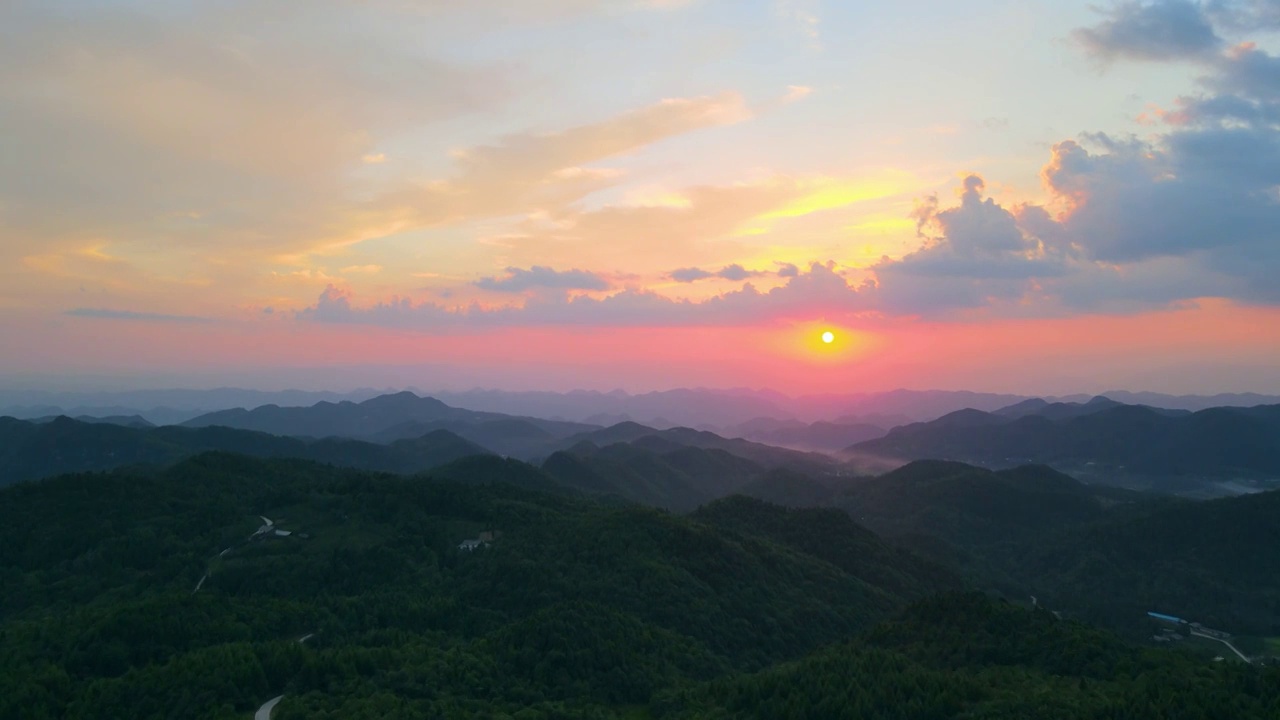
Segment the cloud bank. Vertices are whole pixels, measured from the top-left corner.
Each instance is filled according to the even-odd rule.
[[[478,288],[498,292],[519,293],[534,289],[589,290],[607,290],[610,286],[609,282],[596,273],[575,269],[560,272],[545,266],[534,266],[527,270],[515,267],[506,268],[506,277],[485,277],[475,283]]]

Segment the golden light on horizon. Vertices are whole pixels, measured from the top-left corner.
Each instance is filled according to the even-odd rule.
[[[760,343],[762,347],[768,347],[771,354],[795,360],[809,366],[836,366],[860,361],[877,351],[883,344],[883,338],[874,332],[833,322],[827,318],[805,321],[799,321],[787,327],[771,331],[764,331]]]

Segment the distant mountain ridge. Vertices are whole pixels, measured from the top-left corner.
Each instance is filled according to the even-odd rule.
[[[834,452],[855,443],[882,437],[888,432],[885,427],[867,422],[849,421],[818,421],[808,424],[793,420],[779,420],[772,418],[756,418],[745,423],[724,429],[723,433],[730,437],[738,437],[767,444],[819,452]]]
[[[317,438],[334,437],[387,441],[415,437],[434,430],[448,430],[463,436],[471,435],[497,453],[524,456],[530,451],[530,436],[534,449],[557,439],[599,428],[585,424],[476,411],[452,407],[432,397],[421,397],[409,391],[379,396],[357,403],[346,401],[336,403],[323,401],[307,407],[260,406],[251,410],[235,409],[206,414],[182,423],[184,427],[223,426],[284,436]]]
[[[990,413],[967,408],[934,420],[894,428],[885,437],[852,445],[847,451],[911,460],[928,458],[957,460],[990,466],[1041,463],[1064,469],[1092,468],[1099,472],[1120,472],[1161,476],[1254,477],[1280,478],[1280,404],[1244,408],[1221,407],[1190,412],[1121,404],[1101,396],[1083,404],[1022,402]]]
[[[427,391],[410,386],[405,389],[419,395],[429,395],[454,407],[476,411],[607,425],[631,419],[658,428],[681,426],[726,431],[758,417],[807,422],[828,421],[844,424],[863,422],[886,428],[912,421],[926,421],[965,407],[993,411],[1035,397],[1015,394],[903,389],[881,392],[811,395],[793,397],[767,390],[687,388],[641,393],[587,391],[553,392],[489,390]],[[27,419],[58,415],[83,416],[140,415],[155,424],[175,424],[212,411],[263,406],[300,407],[321,402],[360,402],[397,391],[365,388],[343,393],[289,390],[279,392],[224,388],[209,390],[166,389],[107,392],[55,392],[0,388],[0,414]],[[1178,395],[1114,390],[1102,394],[1121,403],[1193,411],[1222,406],[1250,406],[1280,403],[1280,395],[1241,393],[1210,395]],[[1084,403],[1092,395],[1039,396],[1049,402]]]
[[[64,417],[40,423],[0,417],[0,486],[73,472],[103,471],[134,465],[166,466],[207,451],[227,451],[260,458],[295,458],[323,462],[351,468],[404,474],[422,472],[468,456],[492,454],[487,449],[447,431],[438,429],[420,437],[383,444],[336,438],[311,441],[225,427],[186,428],[171,426],[153,428],[104,423],[88,423]]]
[[[825,455],[782,448],[686,427],[660,429],[629,421],[603,428],[594,425],[455,408],[434,398],[403,392],[369,399],[363,402],[318,403],[309,407],[287,408],[269,405],[249,410],[237,409],[208,414],[182,424],[186,427],[222,426],[303,438],[342,437],[386,442],[442,429],[447,430],[500,454],[537,461],[586,443],[601,448],[619,443],[642,444],[659,452],[686,447],[723,450],[768,468],[785,464],[810,470],[826,470],[835,462]]]
[[[416,473],[471,456],[495,454],[541,463],[547,483],[587,494],[608,496],[676,510],[688,510],[735,492],[774,469],[816,476],[838,473],[839,463],[825,455],[772,446],[683,427],[661,430],[628,421],[606,428],[559,421],[516,417],[453,408],[433,398],[421,398],[408,392],[376,397],[362,402],[319,403],[306,408],[283,408],[272,405],[211,413],[179,426],[152,427],[124,417],[85,422],[62,417],[40,422],[0,418],[0,485],[65,473],[109,470],[132,465],[167,466],[203,451],[225,451],[257,457],[309,459],[351,468],[399,473]]]

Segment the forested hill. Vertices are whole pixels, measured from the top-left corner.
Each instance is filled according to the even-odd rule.
[[[993,471],[953,462],[918,461],[880,477],[848,484],[822,502],[844,510],[860,523],[962,573],[978,586],[1003,589],[1016,596],[1036,595],[1052,607],[1120,630],[1134,630],[1135,619],[1154,609],[1240,632],[1280,636],[1280,561],[1274,549],[1280,546],[1280,490],[1198,502],[1080,483],[1043,465]]]
[[[184,428],[172,426],[154,427],[130,427],[106,423],[88,423],[63,417],[39,423],[0,417],[0,486],[71,472],[98,471],[133,465],[165,466],[203,452],[218,450],[266,458],[301,458],[361,469],[401,473],[421,472],[468,456],[491,452],[446,430],[435,430],[417,438],[401,440],[385,445],[335,438],[313,441],[221,427]]]
[[[1274,718],[1280,686],[1275,670],[1213,663],[1168,651],[1138,651],[1099,631],[956,591],[962,585],[953,572],[883,540],[834,509],[788,509],[739,496],[711,504],[689,516],[551,492],[547,474],[521,462],[489,456],[467,457],[424,476],[402,477],[304,462],[207,453],[160,472],[67,475],[0,490],[0,718],[245,719],[266,700],[283,694],[272,720],[451,717],[675,719],[700,717],[883,718],[1166,717],[1173,706],[1189,717]]]
[[[739,438],[726,438],[711,432],[680,427],[661,430],[631,422],[623,422],[609,427],[574,435],[559,442],[553,447],[557,450],[574,452],[585,446],[605,447],[622,443],[633,445],[658,453],[665,453],[678,448],[689,447],[723,451],[748,460],[764,468],[786,467],[807,472],[828,472],[838,465],[830,456],[820,453],[799,451],[750,441]]]
[[[1095,402],[1073,408],[1063,404],[1030,407],[1016,406],[993,413],[970,410],[958,411],[932,421],[893,428],[885,437],[856,444],[848,451],[905,459],[950,459],[992,466],[1042,463],[1061,468],[1081,468],[1153,475],[1280,478],[1280,404],[1247,408],[1222,407],[1184,413],[1106,402]]]
[[[1049,611],[1020,608],[977,594],[945,594],[918,603],[890,622],[883,623],[855,642],[840,643],[803,660],[666,693],[654,700],[655,717],[665,720],[721,720],[748,717],[764,720],[858,720],[865,718],[924,720],[933,718],[1071,720],[1095,718],[1242,720],[1280,717],[1280,668],[1256,669],[1236,663],[1212,663],[1180,653],[1133,647],[1084,624],[1058,619]]]
[[[535,714],[592,713],[623,704],[645,703],[660,688],[797,658],[836,638],[850,638],[927,590],[956,586],[953,577],[924,561],[894,568],[834,562],[822,552],[852,539],[872,557],[892,561],[903,556],[850,523],[810,529],[805,518],[768,505],[751,509],[772,516],[778,539],[635,506],[609,506],[509,485],[500,466],[486,465],[489,476],[477,482],[370,474],[296,461],[267,461],[207,453],[158,474],[68,475],[0,492],[0,717],[237,718],[280,690],[288,693],[277,717],[365,716],[394,694],[401,717],[535,709]],[[457,545],[492,530],[492,544],[468,553]],[[291,535],[248,539],[265,520]],[[516,479],[536,470],[505,460]],[[818,532],[811,547],[784,537]]]
[[[594,494],[612,495],[639,503],[681,511],[688,511],[713,500],[740,492],[767,477],[782,473],[803,475],[807,472],[828,479],[835,473],[837,467],[829,458],[737,440],[726,440],[710,433],[684,433],[668,430],[602,446],[583,440],[568,450],[555,452],[541,464],[542,469],[566,486]],[[613,434],[620,426],[601,431],[602,438],[629,437],[625,434]]]

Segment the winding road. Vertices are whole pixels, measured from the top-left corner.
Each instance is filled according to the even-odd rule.
[[[280,695],[264,703],[255,713],[254,720],[270,720],[274,707],[286,696]]]

